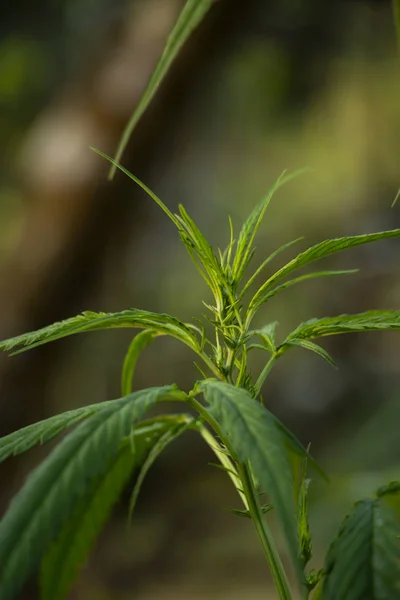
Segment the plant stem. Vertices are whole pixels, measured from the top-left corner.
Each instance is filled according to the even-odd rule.
[[[247,511],[248,510],[257,532],[275,584],[279,595],[280,600],[293,600],[287,577],[282,563],[271,533],[259,505],[257,495],[249,469],[247,465],[239,464],[237,472],[241,483],[241,488],[237,485],[236,478],[233,481]],[[229,442],[223,434],[218,424],[201,403],[193,397],[190,397],[189,403],[212,428],[221,439],[229,452],[231,457],[227,461],[221,460],[221,452],[216,452],[217,448],[211,446],[224,466],[229,467],[228,461],[234,460],[234,456],[229,447]]]
[[[256,396],[260,393],[261,388],[271,369],[278,356],[275,352],[270,358],[256,381],[255,388]]]
[[[267,561],[278,593],[281,600],[293,600],[293,598],[285,571],[273,538],[267,523],[261,511],[251,475],[248,466],[242,464],[239,468],[239,475],[243,485],[243,489],[248,503],[248,510],[253,521]]]

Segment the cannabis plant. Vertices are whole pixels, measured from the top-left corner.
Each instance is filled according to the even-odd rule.
[[[12,502],[0,525],[0,600],[14,599],[27,576],[39,570],[41,600],[57,600],[65,598],[96,538],[125,486],[134,482],[130,505],[131,514],[146,473],[164,448],[189,430],[198,434],[208,444],[237,491],[242,507],[232,512],[251,518],[280,598],[290,600],[299,589],[304,599],[320,597],[324,600],[393,600],[400,597],[400,484],[392,483],[378,491],[376,497],[358,502],[344,522],[321,570],[307,570],[312,548],[307,516],[308,467],[320,470],[308,451],[268,408],[268,396],[261,400],[262,387],[274,364],[290,350],[298,346],[315,353],[333,365],[333,358],[314,340],[326,336],[352,332],[400,329],[400,310],[372,310],[364,313],[312,319],[301,323],[281,341],[275,335],[276,321],[253,329],[253,319],[272,297],[307,279],[340,276],[351,271],[318,270],[298,275],[299,269],[332,254],[366,243],[400,236],[400,229],[326,240],[304,250],[276,271],[269,270],[271,261],[300,240],[285,243],[250,272],[255,252],[254,239],[274,192],[294,175],[283,174],[246,220],[236,238],[230,219],[230,240],[225,250],[214,250],[182,205],[174,215],[152,191],[112,159],[106,157],[146,191],[172,221],[188,254],[212,293],[212,303],[203,304],[205,313],[187,324],[172,316],[134,308],[115,313],[87,313],[2,342],[0,348],[15,354],[73,334],[102,329],[129,327],[143,330],[132,339],[122,367],[121,398],[68,411],[24,428],[0,439],[0,460],[4,460],[50,440],[65,430],[74,427],[33,473]],[[132,391],[132,381],[139,354],[157,338],[166,335],[177,339],[194,353],[200,377],[189,391],[173,385]],[[284,534],[291,563],[285,569],[268,523],[269,511],[276,513]],[[176,414],[146,418],[146,413],[158,403],[179,402],[184,410]],[[257,350],[265,354],[265,366],[253,376],[249,369],[249,354]],[[267,271],[262,284],[254,289],[255,282]]]
[[[275,295],[296,284],[313,278],[334,277],[353,272],[324,270],[298,274],[298,270],[325,257],[359,245],[400,236],[400,229],[325,240],[303,251],[276,271],[271,270],[271,261],[301,239],[283,244],[250,272],[255,252],[255,237],[274,192],[296,174],[283,174],[246,220],[236,238],[230,219],[230,240],[225,250],[214,250],[182,205],[174,215],[150,189],[120,165],[120,159],[132,132],[184,42],[212,6],[214,0],[187,0],[149,84],[123,135],[114,160],[99,152],[112,163],[111,178],[118,168],[147,192],[173,223],[188,254],[210,290],[213,300],[202,307],[206,312],[187,324],[172,316],[133,308],[115,313],[86,312],[78,316],[0,343],[0,349],[16,354],[69,335],[103,329],[126,327],[143,330],[132,339],[122,368],[121,397],[65,412],[0,438],[0,461],[50,440],[74,427],[30,476],[0,522],[0,600],[15,599],[27,577],[38,572],[41,600],[60,600],[66,597],[116,501],[128,484],[132,489],[129,511],[131,515],[146,474],[161,452],[180,436],[190,431],[202,436],[235,488],[242,506],[232,512],[252,521],[280,600],[293,600],[300,593],[303,600],[398,600],[400,596],[400,483],[392,482],[377,491],[375,497],[359,501],[345,519],[329,549],[324,566],[318,571],[308,568],[313,549],[307,515],[308,469],[323,473],[308,451],[268,408],[268,396],[261,398],[262,387],[275,363],[294,347],[302,347],[334,365],[332,357],[314,340],[327,336],[353,332],[400,329],[400,310],[372,310],[357,314],[312,319],[299,324],[285,339],[276,338],[276,321],[255,328],[254,318]],[[132,383],[139,354],[158,337],[168,335],[180,341],[194,354],[200,377],[188,391],[171,384],[133,392]],[[285,567],[270,528],[269,513],[275,513],[285,536],[289,561]],[[145,415],[153,406],[167,402],[180,403],[181,412],[150,418]],[[257,350],[265,355],[264,367],[254,375],[249,368],[249,355]],[[264,274],[264,283],[254,287]]]

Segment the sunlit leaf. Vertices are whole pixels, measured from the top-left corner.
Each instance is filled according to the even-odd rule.
[[[214,0],[187,0],[187,1],[172,31],[169,36],[163,53],[152,75],[141,99],[130,119],[124,131],[117,150],[115,160],[119,162],[134,129],[136,125],[148,106],[157,90],[167,73],[172,63],[185,42],[189,38],[193,31],[200,23],[214,2]],[[115,173],[115,166],[110,171],[109,178],[112,179]]]

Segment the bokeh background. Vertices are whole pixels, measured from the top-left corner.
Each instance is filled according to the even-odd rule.
[[[257,261],[280,244],[303,235],[299,248],[328,237],[399,227],[400,207],[390,208],[400,184],[400,70],[390,1],[357,0],[218,0],[201,27],[189,41],[138,127],[122,162],[157,192],[172,210],[181,201],[214,244],[224,246],[228,238],[228,213],[237,226],[283,170],[311,166],[312,172],[293,181],[275,196],[258,239]],[[43,0],[39,3],[2,0],[0,14],[0,338],[34,329],[88,309],[110,311],[131,307],[170,312],[184,320],[200,314],[207,293],[168,220],[133,183],[119,174],[113,183],[106,182],[107,163],[88,149],[91,145],[113,154],[123,129],[148,80],[183,2],[175,0]],[[160,457],[145,484],[131,530],[126,527],[127,489],[70,597],[76,600],[275,598],[251,523],[228,512],[238,501],[222,473],[207,464],[212,458],[200,441],[189,434]],[[306,351],[294,350],[277,365],[263,391],[267,404],[314,452],[331,476],[330,484],[313,479],[311,505],[316,565],[320,564],[330,538],[352,502],[400,473],[399,335],[388,333],[329,337],[323,343],[338,363],[338,372]],[[133,332],[124,330],[92,333],[70,338],[13,358],[0,357],[0,431],[1,435],[62,410],[119,396],[120,365]],[[308,282],[276,297],[260,317],[260,323],[278,319],[281,334],[309,317],[400,306],[399,242],[392,241],[359,248],[326,261],[327,268],[362,268],[355,277]],[[161,338],[142,356],[134,387],[176,382],[187,389],[197,376],[190,353],[176,343]],[[49,445],[0,466],[0,509],[1,513],[32,467],[48,453]],[[20,596],[24,600],[37,597],[33,581]]]

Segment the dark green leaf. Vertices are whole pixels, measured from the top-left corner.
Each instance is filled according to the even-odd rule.
[[[157,401],[178,394],[172,386],[160,388],[150,388],[113,402],[83,423],[61,442],[45,461],[33,472],[20,492],[14,499],[0,524],[0,600],[7,600],[15,596],[27,576],[38,564],[49,545],[58,535],[80,501],[88,491],[94,479],[100,477],[106,472],[117,454],[122,439],[128,435],[134,422]]]
[[[153,330],[144,330],[135,336],[130,345],[123,364],[121,387],[122,395],[125,396],[132,392],[132,383],[137,361],[141,352],[150,344],[157,335],[157,332]]]
[[[193,427],[194,419],[187,415],[180,415],[175,417],[169,429],[164,432],[153,445],[145,460],[142,463],[130,500],[129,513],[131,517],[134,510],[142,486],[145,478],[150,468],[158,457],[169,444],[180,436],[185,431],[189,428]]]
[[[38,444],[42,444],[50,440],[59,434],[64,430],[83,420],[115,402],[116,401],[112,400],[87,406],[62,413],[30,425],[1,438],[0,439],[0,462],[4,461],[7,457],[17,455],[29,450],[29,449]]]
[[[245,390],[220,382],[208,381],[203,384],[204,396],[210,407],[210,412],[215,420],[219,423],[224,436],[223,441],[239,462],[243,464],[250,463],[252,471],[262,490],[267,492],[283,526],[291,556],[295,566],[301,571],[302,566],[299,561],[296,514],[296,505],[293,493],[294,479],[284,446],[282,432],[277,426],[276,419],[258,402]]]
[[[320,597],[324,600],[396,600],[400,597],[400,540],[398,536],[400,529],[400,521],[383,497],[372,500],[365,500],[357,503],[350,514],[343,523],[336,538],[329,549],[326,560],[323,585]]]
[[[146,421],[135,427],[130,437],[123,440],[117,453],[107,469],[101,476],[94,479],[85,495],[77,505],[73,514],[62,530],[59,536],[51,545],[42,562],[41,569],[41,600],[61,600],[65,598],[77,576],[80,568],[87,558],[112,509],[133,471],[139,467],[147,458],[153,447],[168,430],[176,426],[174,419],[169,417]]]
[[[124,131],[116,153],[116,161],[119,161],[134,129],[136,125],[148,106],[181,48],[193,31],[200,23],[213,4],[214,0],[188,0],[185,5],[168,39],[162,55],[151,77],[144,93],[139,103],[131,117]],[[112,179],[115,173],[115,167],[110,170],[110,179]]]

